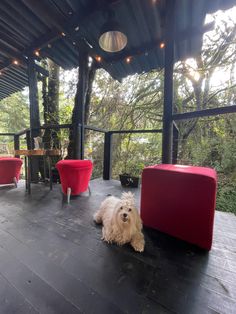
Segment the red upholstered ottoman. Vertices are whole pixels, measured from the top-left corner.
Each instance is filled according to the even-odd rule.
[[[19,180],[21,167],[22,165],[22,161],[20,158],[8,157],[3,157],[5,158],[0,158],[0,184],[15,184],[16,188],[17,187],[17,183]]]
[[[217,179],[215,170],[203,167],[187,166],[162,164],[148,167],[143,170],[142,177],[141,200],[141,217],[145,226],[157,229],[168,234],[199,246],[210,251],[212,243],[214,215],[216,196]]]
[[[86,191],[88,189],[89,183],[91,177],[93,165],[91,161],[89,160],[61,160],[56,164],[56,168],[58,169],[60,177],[63,193],[68,196],[67,197],[68,203],[70,199],[70,195],[77,195],[81,193]]]

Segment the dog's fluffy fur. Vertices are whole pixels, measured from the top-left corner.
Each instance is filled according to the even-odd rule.
[[[126,243],[130,243],[134,250],[141,252],[144,250],[144,237],[142,233],[142,224],[141,219],[135,205],[134,195],[130,192],[122,194],[121,199],[111,196],[107,197],[102,203],[98,212],[94,214],[94,219],[96,223],[103,223],[102,236],[103,240],[109,243],[114,242],[118,244],[118,245],[122,245]]]

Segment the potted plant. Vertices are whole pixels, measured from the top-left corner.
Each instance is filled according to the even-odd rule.
[[[125,187],[138,187],[140,174],[143,168],[143,164],[127,163],[126,162],[124,169],[124,171],[119,175],[120,179],[121,185]]]

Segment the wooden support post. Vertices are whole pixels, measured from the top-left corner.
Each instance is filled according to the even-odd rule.
[[[20,140],[19,135],[15,134],[14,137],[14,150],[19,150],[20,148]],[[20,156],[19,155],[15,155],[15,157],[19,158]]]
[[[75,124],[77,125],[74,125],[73,129],[74,139],[73,144],[74,142],[74,147],[73,151],[74,153],[74,157],[72,158],[77,159],[84,159],[80,157],[82,157],[81,148],[81,125],[79,124]]]
[[[110,180],[111,176],[112,162],[112,132],[109,131],[105,133],[104,144],[104,152],[103,169],[103,179],[106,180]]]
[[[86,46],[82,43],[81,43],[79,55],[79,79],[77,89],[77,93],[75,99],[75,106],[73,112],[72,118],[72,122],[73,126],[72,131],[76,130],[77,134],[73,136],[73,159],[84,159],[84,130],[85,108],[86,96],[88,85],[88,74],[89,70],[88,63],[88,51]],[[77,144],[79,140],[79,145]]]
[[[37,74],[35,68],[35,63],[33,57],[30,56],[28,59],[28,70],[29,90],[30,112],[30,128],[31,148],[35,147],[34,146],[34,143],[33,138],[39,136],[40,132],[40,128],[39,130],[40,124],[39,110],[38,97],[37,76]],[[39,163],[38,159],[36,158],[32,158],[31,169],[30,168],[32,181],[38,181]]]
[[[178,160],[178,148],[179,134],[179,130],[177,126],[174,121],[173,126],[173,147],[172,158],[172,162],[173,164],[177,164]]]
[[[165,69],[164,76],[165,74],[164,81],[164,99],[163,122],[162,149],[162,163],[172,163],[172,153],[173,121],[172,117],[173,109],[173,78],[174,56],[174,35],[175,23],[174,19],[175,5],[175,0],[167,0],[166,3],[166,12],[165,31],[166,29],[165,38]]]
[[[28,150],[32,149],[31,143],[30,130],[27,130],[26,133],[26,140],[27,148]]]

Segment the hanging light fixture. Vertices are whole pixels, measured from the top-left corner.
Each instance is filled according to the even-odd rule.
[[[113,12],[109,11],[108,14],[108,18],[104,25],[102,26],[99,39],[99,44],[102,49],[107,52],[116,52],[120,51],[126,47],[127,43],[127,37],[123,32],[120,24],[115,20]]]

